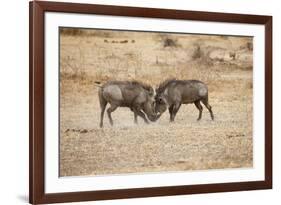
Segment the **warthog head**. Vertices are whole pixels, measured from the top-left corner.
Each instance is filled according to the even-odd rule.
[[[155,99],[155,113],[159,115],[162,115],[166,110],[168,106],[168,103],[164,95],[165,94],[156,94]]]
[[[155,112],[155,104],[154,91],[153,89],[149,89],[151,90],[147,91],[147,99],[143,106],[143,109],[147,116],[150,121],[154,122],[161,116],[156,114],[158,113]]]

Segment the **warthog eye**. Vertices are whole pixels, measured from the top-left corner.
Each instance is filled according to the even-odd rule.
[[[164,103],[164,100],[161,98],[159,98],[158,101],[161,105],[162,104]]]

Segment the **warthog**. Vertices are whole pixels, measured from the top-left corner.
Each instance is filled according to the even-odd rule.
[[[98,92],[101,110],[100,121],[100,127],[103,127],[103,122],[104,112],[106,108],[107,102],[111,105],[107,110],[108,117],[111,125],[113,125],[113,121],[111,115],[111,113],[119,107],[127,107],[131,109],[134,113],[134,122],[137,123],[137,116],[140,116],[146,123],[150,123],[149,122],[146,117],[147,116],[150,121],[155,121],[161,116],[159,115],[158,117],[154,111],[155,100],[154,97],[154,91],[152,87],[143,83],[135,81],[110,81],[99,87],[100,87],[99,92]]]
[[[206,84],[200,81],[196,80],[179,80],[173,79],[162,82],[156,90],[156,94],[155,98],[156,102],[155,109],[156,113],[160,113],[160,115],[165,112],[168,107],[170,115],[170,121],[173,122],[177,113],[179,109],[182,104],[187,104],[194,103],[199,111],[199,116],[197,120],[200,120],[202,116],[202,112],[203,108],[200,102],[204,104],[209,111],[211,116],[211,119],[214,120],[214,116],[211,107],[208,102],[208,89]]]

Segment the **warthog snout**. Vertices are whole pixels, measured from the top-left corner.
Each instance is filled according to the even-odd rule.
[[[161,114],[160,113],[156,114],[156,113],[152,115],[148,115],[148,117],[151,122],[155,122],[160,118]]]
[[[164,97],[158,96],[155,97],[155,103],[156,101],[155,106],[155,113],[160,114],[158,115],[162,115],[166,110],[168,106],[166,101]]]

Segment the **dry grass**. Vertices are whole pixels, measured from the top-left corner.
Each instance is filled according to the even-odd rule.
[[[169,36],[157,33],[140,33],[100,31],[87,31],[87,35],[61,35],[61,62],[60,125],[60,176],[69,176],[114,174],[140,172],[173,171],[251,167],[253,163],[252,154],[253,150],[252,143],[252,61],[251,38],[190,35],[175,35]],[[209,97],[215,116],[215,121],[211,121],[209,114],[204,108],[202,120],[197,123],[198,112],[194,105],[182,105],[174,123],[169,123],[168,113],[164,114],[158,122],[145,125],[139,118],[139,125],[133,124],[133,113],[127,108],[119,108],[113,113],[114,127],[110,127],[106,115],[104,129],[99,128],[99,118],[100,112],[97,91],[93,81],[105,81],[113,79],[124,80],[141,80],[156,87],[161,81],[170,77],[176,77],[182,79],[198,79],[207,83],[210,91]],[[165,46],[165,39],[173,39],[176,46]]]

